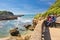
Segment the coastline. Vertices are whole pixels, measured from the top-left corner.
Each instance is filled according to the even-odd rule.
[[[6,37],[4,38],[0,38],[0,40],[8,40],[9,38],[10,37]]]
[[[17,37],[11,36],[0,38],[0,40],[8,40],[17,38],[18,39],[25,39],[27,37],[28,39],[33,31],[27,30],[25,34],[21,34],[21,37],[15,36]]]
[[[9,19],[8,21],[5,21],[4,22],[3,21],[1,22],[2,23],[2,29],[6,28],[7,30],[11,28],[15,28],[13,26],[15,26],[15,24],[18,24],[18,25],[16,25],[18,27],[20,28],[20,26],[23,28],[21,25],[25,24],[30,23],[30,25],[33,19],[33,18],[35,16],[31,15],[29,16],[28,14],[27,16],[23,16],[18,18],[17,20],[12,20],[10,21]],[[28,31],[28,30],[24,34],[21,34],[21,35],[23,39],[27,36],[29,36],[32,31]],[[7,40],[10,39],[11,36],[10,35],[5,37],[1,37],[0,40]],[[4,27],[3,27],[3,24],[6,22],[6,24],[4,25]],[[4,32],[3,30],[0,30]],[[13,26],[10,25],[13,25]],[[26,17],[28,17],[26,18]],[[29,18],[27,19],[27,18]],[[23,20],[23,19],[25,19]],[[24,20],[26,20],[24,21]],[[19,30],[19,31],[21,31]],[[11,26],[11,27],[10,27]]]

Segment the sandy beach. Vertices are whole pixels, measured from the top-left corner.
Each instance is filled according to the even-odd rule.
[[[0,40],[8,40],[9,38],[10,37],[6,37],[4,38],[0,38]]]

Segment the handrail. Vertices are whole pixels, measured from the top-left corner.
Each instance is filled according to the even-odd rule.
[[[40,20],[42,21],[38,21],[38,23],[33,32],[31,35],[30,39],[28,40],[41,40],[42,38],[42,33],[43,29],[42,31],[42,25],[44,20]]]

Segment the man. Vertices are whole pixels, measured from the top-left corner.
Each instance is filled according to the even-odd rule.
[[[56,27],[56,16],[57,15],[53,14],[52,21],[52,28],[53,26]]]

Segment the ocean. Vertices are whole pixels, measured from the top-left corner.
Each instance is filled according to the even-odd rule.
[[[12,28],[18,27],[21,34],[24,34],[22,33],[26,31],[22,31],[27,29],[23,26],[27,24],[32,24],[32,20],[34,19],[34,15],[25,15],[21,17],[17,17],[19,18],[15,20],[8,20],[0,21],[0,38],[9,36],[10,34],[9,35],[9,30],[14,29]]]

